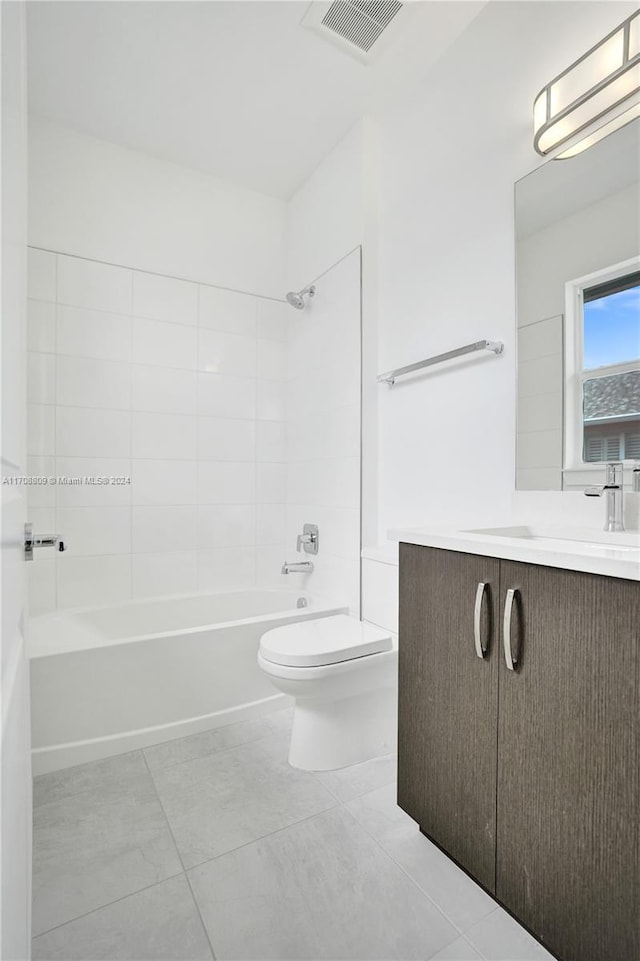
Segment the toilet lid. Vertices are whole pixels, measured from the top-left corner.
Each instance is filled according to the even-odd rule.
[[[326,665],[355,659],[367,655],[392,650],[392,643],[390,633],[346,615],[334,615],[329,617],[305,620],[271,630],[261,636],[260,651],[263,658],[276,664],[287,666],[308,667]]]

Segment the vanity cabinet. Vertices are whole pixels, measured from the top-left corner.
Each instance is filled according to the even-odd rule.
[[[640,961],[640,586],[637,582],[401,543],[400,556],[399,731],[398,803],[419,823],[420,829],[471,874],[562,961]],[[504,643],[505,604],[512,598],[508,645]]]

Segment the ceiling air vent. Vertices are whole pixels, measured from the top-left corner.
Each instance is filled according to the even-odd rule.
[[[302,21],[303,25],[309,27],[326,38],[336,43],[345,51],[363,62],[367,63],[380,52],[394,31],[387,29],[403,7],[403,3],[398,0],[335,0],[328,2],[317,1],[312,2]],[[384,32],[384,42],[380,41]]]
[[[335,0],[330,6],[321,23],[342,38],[358,47],[362,51],[367,53],[403,5],[397,0],[390,0],[390,2],[371,0],[352,0],[348,3],[343,0]]]

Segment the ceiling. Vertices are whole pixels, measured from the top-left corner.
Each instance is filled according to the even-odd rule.
[[[32,0],[27,4],[29,111],[87,134],[200,170],[272,196],[288,198],[364,113],[380,112],[427,72],[485,4],[481,2],[408,0],[394,39],[372,64],[364,65],[299,23],[309,6],[301,0],[206,0],[202,2],[115,2],[111,0]]]

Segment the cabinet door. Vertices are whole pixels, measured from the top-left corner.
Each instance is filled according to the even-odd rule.
[[[399,708],[398,804],[418,822],[422,831],[443,848],[490,891],[495,889],[495,825],[498,651],[492,635],[497,636],[499,560],[404,544],[400,548]],[[478,657],[474,641],[474,611],[478,585],[486,584],[482,608],[481,638],[489,646],[485,658]]]
[[[497,829],[497,897],[563,961],[636,961],[640,958],[639,809],[640,584],[629,581],[502,561],[501,590],[518,588],[511,635],[518,660],[515,672],[507,669],[505,657],[501,658],[499,689],[500,712]]]

